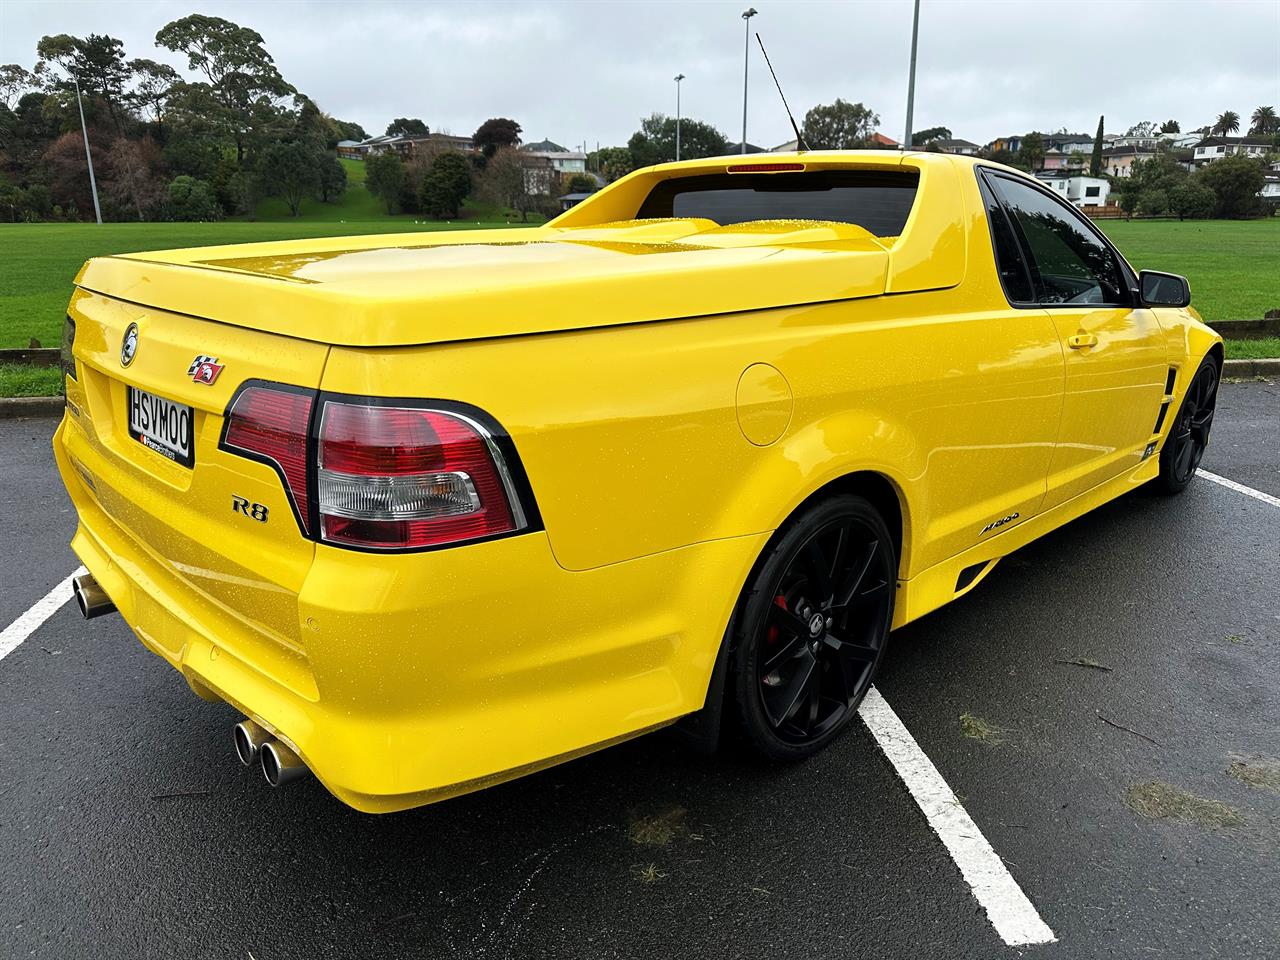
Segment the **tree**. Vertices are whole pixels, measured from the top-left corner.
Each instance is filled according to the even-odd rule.
[[[473,145],[480,150],[486,160],[490,158],[502,147],[513,147],[519,145],[522,128],[516,121],[506,118],[492,118],[483,122],[472,136]]]
[[[62,34],[42,37],[37,44],[36,74],[50,74],[54,90],[73,91],[77,80],[84,95],[101,99],[117,132],[123,132],[123,112],[124,88],[130,77],[130,71],[125,61],[122,41],[108,36],[91,34],[84,38]]]
[[[1095,177],[1101,176],[1103,161],[1102,157],[1104,134],[1104,116],[1100,115],[1089,164],[1089,175]]]
[[[366,159],[366,188],[374,196],[382,200],[388,214],[394,213],[398,204],[405,181],[404,165],[397,153],[393,150],[385,150]]]
[[[1211,130],[1213,134],[1224,136],[1237,132],[1239,129],[1239,116],[1235,111],[1228,110],[1220,114]]]
[[[1142,121],[1130,127],[1126,132],[1125,137],[1144,138],[1150,138],[1154,136],[1157,131],[1157,125],[1152,121]]]
[[[396,118],[387,126],[385,134],[389,136],[394,135],[412,135],[425,136],[429,135],[429,128],[421,119],[413,118]]]
[[[293,216],[298,217],[302,201],[316,193],[320,185],[319,165],[316,151],[303,142],[296,141],[288,143],[275,143],[262,152],[258,166],[259,176],[268,194],[278,196],[285,200]]]
[[[170,183],[167,191],[170,217],[175,220],[184,221],[211,221],[218,219],[218,207],[212,188],[206,181],[187,176],[178,176]]]
[[[554,169],[542,158],[529,156],[525,152],[509,147],[499,149],[486,165],[478,183],[478,195],[487,202],[520,212],[522,220],[527,220],[530,212],[554,213],[559,179]]]
[[[1251,119],[1251,133],[1258,135],[1266,135],[1275,133],[1280,130],[1280,120],[1273,106],[1259,106],[1253,112]]]
[[[1265,183],[1264,168],[1260,161],[1241,154],[1232,154],[1208,164],[1198,171],[1194,178],[1198,183],[1211,189],[1216,197],[1215,216],[1228,219],[1242,219],[1258,215],[1262,212],[1263,204],[1259,194]]]
[[[331,203],[341,197],[347,188],[348,178],[346,169],[336,156],[325,151],[321,154],[317,171],[318,175],[319,196],[322,202]]]
[[[279,100],[296,92],[282,77],[265,48],[262,36],[255,31],[221,18],[193,14],[165,25],[156,35],[156,45],[187,55],[189,68],[203,74],[208,82],[184,84],[182,107],[202,115],[204,120],[225,129],[235,144],[238,162],[243,164],[250,139],[263,139],[264,128],[280,116]]]
[[[1160,127],[1160,133],[1180,133],[1180,125],[1178,121],[1171,119],[1162,123]]]
[[[333,124],[340,140],[344,139],[358,141],[368,139],[368,135],[364,128],[358,123],[331,118]]]
[[[631,172],[635,168],[631,151],[625,147],[606,147],[598,150],[588,155],[587,162],[588,167],[604,177],[607,182],[612,182]]]
[[[1170,211],[1171,197],[1174,190],[1187,181],[1189,174],[1186,169],[1167,153],[1158,153],[1152,157],[1135,161],[1128,176],[1117,180],[1116,187],[1122,209],[1130,213],[1135,211],[1147,216],[1163,216]]]
[[[675,119],[656,112],[641,122],[641,128],[629,139],[628,146],[634,168],[675,160]],[[690,118],[681,118],[681,159],[695,159],[725,154],[728,148],[728,142],[722,133],[709,124]]]
[[[0,67],[0,101],[6,109],[12,110],[25,92],[35,86],[36,82],[35,76],[18,64],[6,64]]]
[[[1017,153],[1017,165],[1029,172],[1035,172],[1040,168],[1045,156],[1045,148],[1042,135],[1037,132],[1032,132],[1025,135],[1022,139],[1022,143]]]
[[[1216,196],[1211,188],[1189,177],[1188,180],[1174,187],[1169,193],[1169,200],[1172,210],[1180,220],[1209,218],[1213,215],[1216,205]]]
[[[851,149],[864,146],[879,125],[880,117],[860,102],[852,104],[837,98],[833,104],[815,106],[806,113],[802,127],[803,140],[814,150],[829,149]]]
[[[422,181],[420,192],[420,199],[423,212],[436,219],[456,219],[462,201],[471,192],[471,164],[461,152],[451,150],[440,153],[436,156]]]
[[[132,208],[138,220],[143,221],[147,215],[162,200],[163,190],[161,183],[155,178],[154,173],[160,162],[160,151],[149,137],[140,141],[119,137],[114,142],[105,157],[104,195],[109,203],[120,208]]]
[[[923,146],[935,140],[952,138],[952,131],[948,128],[941,126],[935,126],[924,130],[912,133],[912,146]]]
[[[1170,210],[1170,202],[1168,194],[1164,191],[1159,189],[1147,189],[1138,194],[1136,202],[1136,210],[1144,216],[1155,217],[1166,215]]]
[[[147,59],[140,58],[130,61],[129,66],[134,78],[134,86],[129,96],[129,102],[145,117],[149,111],[153,117],[158,129],[163,130],[164,110],[173,89],[182,79],[175,69],[168,65]]]
[[[584,193],[593,192],[596,188],[596,182],[589,176],[580,173],[575,174],[568,178],[566,186],[567,192],[574,193]]]

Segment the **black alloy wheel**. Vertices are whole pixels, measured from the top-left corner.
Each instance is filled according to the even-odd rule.
[[[1179,493],[1186,487],[1194,476],[1207,446],[1213,420],[1220,377],[1216,362],[1208,357],[1200,366],[1186,393],[1160,455],[1159,487],[1166,493]]]
[[[795,521],[768,554],[743,603],[734,659],[736,696],[746,738],[753,747],[770,758],[788,760],[806,757],[829,743],[852,718],[869,687],[886,646],[896,589],[896,559],[893,541],[882,518],[865,498],[844,494],[816,505]]]

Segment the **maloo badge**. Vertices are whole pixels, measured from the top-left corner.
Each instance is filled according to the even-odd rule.
[[[138,346],[139,332],[137,322],[130,324],[126,330],[121,344],[120,361],[125,368],[131,364],[135,356]]]
[[[188,374],[196,383],[213,384],[223,368],[216,358],[204,355],[196,355],[188,369]]]

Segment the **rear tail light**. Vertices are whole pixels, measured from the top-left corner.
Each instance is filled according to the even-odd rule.
[[[410,549],[509,533],[519,527],[519,503],[503,480],[504,460],[483,426],[461,415],[433,409],[379,406],[329,401],[323,410],[318,444],[318,503],[323,541],[382,549]]]
[[[278,384],[252,384],[241,388],[228,411],[222,446],[227,450],[273,465],[287,488],[304,534],[325,543],[372,550],[414,550],[504,535],[530,529],[537,516],[515,454],[504,433],[481,412],[450,404],[447,409],[323,395]]]
[[[282,478],[304,533],[310,533],[308,485],[307,481],[309,425],[314,398],[314,392],[279,386],[255,386],[240,390],[227,415],[223,444],[228,449],[273,466]]]

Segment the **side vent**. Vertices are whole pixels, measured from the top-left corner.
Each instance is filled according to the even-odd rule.
[[[969,566],[962,570],[957,579],[955,590],[957,593],[965,589],[973,583],[976,579],[992,562],[989,560]]]
[[[1175,367],[1170,367],[1168,371],[1164,393],[1152,433],[1159,434],[1161,430],[1173,397],[1173,389],[1175,384],[1177,371]]]

